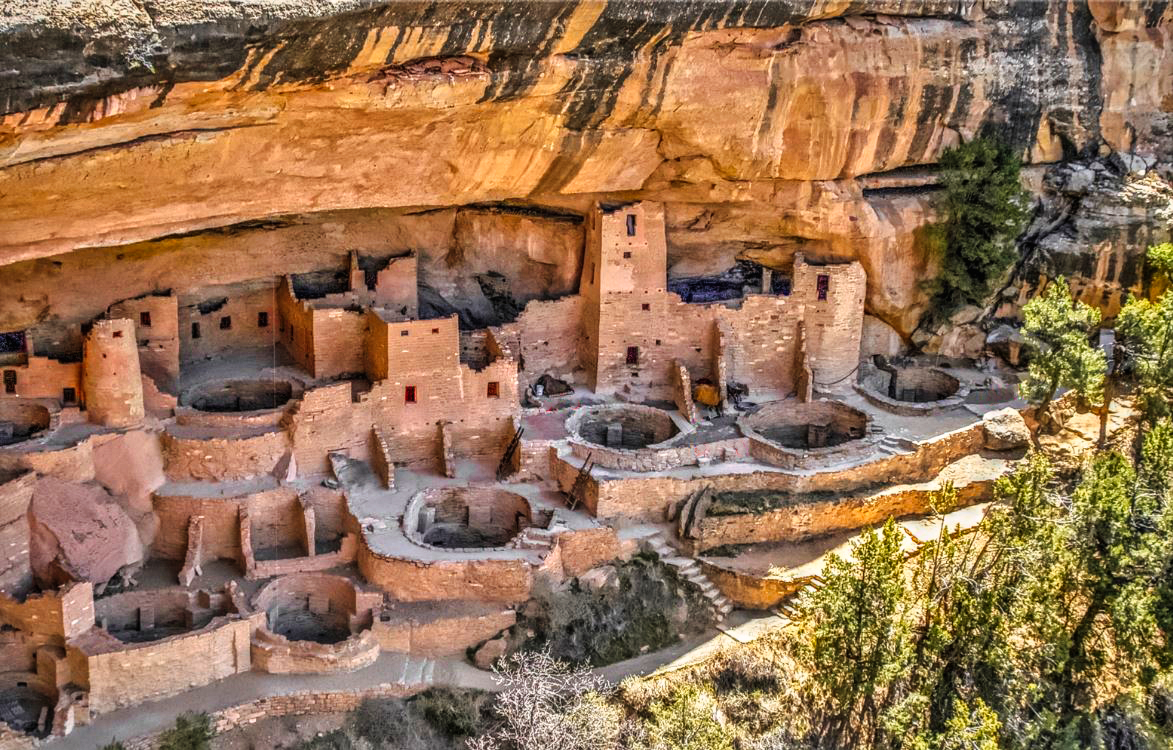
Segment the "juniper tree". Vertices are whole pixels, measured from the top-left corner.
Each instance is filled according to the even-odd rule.
[[[1048,409],[1060,387],[1066,387],[1078,393],[1086,402],[1097,403],[1102,399],[1106,362],[1103,352],[1089,343],[1089,337],[1098,326],[1101,318],[1098,310],[1072,298],[1065,280],[1060,277],[1024,306],[1024,334],[1031,357],[1026,377],[1020,385],[1021,396],[1034,406],[1041,422],[1047,419]]]
[[[990,139],[979,138],[944,151],[938,161],[940,182],[944,190],[941,206],[943,221],[929,228],[929,240],[936,248],[940,265],[939,275],[933,284],[934,309],[938,318],[942,318],[961,305],[982,303],[990,294],[993,285],[1016,258],[1015,240],[1025,226],[1029,210],[1029,199],[1019,180],[1021,161],[1005,145]]]

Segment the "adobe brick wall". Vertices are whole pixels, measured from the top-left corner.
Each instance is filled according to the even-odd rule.
[[[211,498],[156,494],[153,501],[154,510],[159,522],[158,530],[152,545],[152,555],[166,559],[183,560],[186,554],[188,522],[192,516],[204,516],[202,549],[203,560],[224,559],[239,561],[242,555],[238,520],[241,504],[248,501],[241,498]]]
[[[662,520],[669,505],[706,486],[711,486],[718,491],[739,491],[764,489],[795,493],[818,491],[849,492],[871,484],[888,484],[894,476],[908,482],[927,481],[953,460],[982,450],[983,426],[977,423],[921,444],[911,453],[886,456],[854,466],[811,472],[797,472],[762,470],[749,473],[721,474],[691,478],[655,477],[593,479],[588,483],[586,502],[588,509],[599,518],[634,521]],[[554,462],[560,487],[569,488],[578,469],[560,457],[555,457]]]
[[[529,386],[543,374],[549,373],[553,376],[573,382],[580,379],[582,366],[580,361],[579,340],[582,336],[584,297],[576,295],[552,301],[530,301],[515,321],[489,330],[499,348],[507,347],[510,359],[520,357]]]
[[[180,372],[180,342],[178,308],[178,300],[173,294],[163,295],[150,295],[122,301],[111,306],[107,311],[107,317],[114,319],[128,319],[135,322],[141,372],[152,379],[157,387],[164,391],[174,393],[177,386]]]
[[[89,705],[92,713],[97,714],[177,694],[251,669],[250,635],[256,624],[248,619],[217,617],[202,629],[151,642],[136,644],[111,644],[112,638],[87,637],[75,639],[67,645],[73,681],[89,691]]]
[[[290,673],[305,674],[354,671],[371,665],[377,660],[380,652],[379,642],[369,630],[354,635],[339,643],[325,644],[308,641],[291,641],[278,634],[262,630],[254,637],[251,647],[252,666],[258,670],[271,673]]]
[[[202,437],[199,432],[173,425],[161,434],[161,443],[167,479],[175,481],[195,481],[210,482],[253,478],[273,473],[290,449],[287,433],[277,430],[240,438]]]
[[[371,424],[369,404],[353,401],[351,384],[346,382],[307,390],[298,404],[292,408],[283,422],[292,443],[293,453],[299,476],[327,475],[330,471],[328,453],[336,451],[345,453],[357,459],[367,459],[370,446],[368,436]]]
[[[66,585],[58,590],[32,594],[21,601],[0,593],[0,622],[30,633],[44,635],[63,640],[89,630],[94,624],[93,587],[88,581]]]
[[[853,382],[853,374],[858,365],[863,323],[866,274],[858,262],[828,265],[813,265],[805,262],[801,254],[797,254],[794,263],[792,295],[804,305],[803,319],[806,333],[810,364],[816,389],[835,391],[849,390]],[[829,276],[827,298],[821,301],[816,298],[819,275]]]
[[[32,582],[32,573],[29,561],[29,539],[30,531],[27,513],[37,475],[27,472],[14,477],[0,471],[0,541],[0,591],[10,594],[25,590]]]
[[[202,289],[198,295],[184,295],[178,302],[178,329],[181,363],[189,363],[211,358],[218,358],[231,351],[273,347],[277,343],[276,283],[266,279],[241,284]],[[206,313],[200,313],[200,303],[214,302],[221,299],[226,300],[223,305]],[[263,311],[268,317],[268,325],[261,328],[259,316]],[[221,328],[221,322],[225,318],[230,318],[230,328]],[[195,339],[193,327],[199,325],[199,337]]]
[[[142,422],[145,413],[135,323],[127,319],[95,321],[84,342],[83,361],[83,389],[88,421],[99,425],[115,427],[133,426]]]
[[[762,542],[795,541],[882,523],[888,519],[928,513],[931,490],[914,488],[895,492],[885,491],[863,495],[845,496],[752,514],[725,516],[705,516],[696,527],[698,537],[693,544],[697,552],[728,544],[744,544]],[[960,505],[964,506],[986,501],[992,494],[993,480],[970,483],[958,488]]]
[[[401,601],[434,601],[456,599],[467,599],[490,602],[519,603],[530,599],[533,579],[530,565],[522,559],[439,560],[427,563],[381,555],[374,552],[364,543],[359,547],[358,568],[364,579]]]
[[[387,622],[376,620],[372,627],[372,633],[379,642],[383,650],[433,658],[462,655],[469,649],[493,637],[516,623],[516,611],[503,608],[498,610],[450,616],[442,616],[425,619],[408,617]]]
[[[43,476],[51,476],[65,481],[82,482],[94,479],[95,473],[93,447],[93,438],[86,438],[73,445],[69,445],[58,448],[50,447],[33,451],[23,451],[19,445],[0,449],[0,471],[31,470]]]
[[[82,376],[82,366],[80,362],[62,362],[47,357],[30,355],[26,364],[0,366],[0,372],[11,371],[16,372],[16,394],[8,394],[0,387],[0,400],[20,398],[37,399],[50,399],[61,402],[64,388],[73,388],[79,402],[83,397]],[[33,346],[30,339],[26,344],[30,352]]]
[[[803,587],[808,582],[806,578],[792,579],[784,579],[772,578],[766,575],[754,575],[719,565],[711,560],[700,560],[702,573],[720,589],[721,593],[732,601],[739,607],[747,609],[768,610],[776,607]]]
[[[557,542],[563,573],[568,578],[578,577],[590,569],[617,559],[621,554],[620,544],[615,530],[609,527],[601,527],[561,533],[557,538]]]
[[[413,252],[411,255],[390,258],[385,268],[376,272],[376,283],[370,299],[374,305],[385,308],[405,319],[418,318],[418,258]]]

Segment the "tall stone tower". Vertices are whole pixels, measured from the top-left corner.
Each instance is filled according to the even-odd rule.
[[[113,427],[126,427],[141,423],[144,417],[143,389],[134,322],[127,319],[97,320],[85,338],[83,356],[83,387],[88,419],[92,423]]]
[[[649,202],[623,204],[601,204],[589,215],[586,229],[584,263],[579,292],[584,299],[584,331],[580,346],[581,362],[593,375],[592,389],[600,393],[609,393],[628,383],[645,383],[651,380],[666,381],[670,361],[657,354],[666,310],[667,254],[663,204]]]

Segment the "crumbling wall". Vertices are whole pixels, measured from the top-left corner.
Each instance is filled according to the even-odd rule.
[[[390,258],[385,267],[377,272],[371,300],[374,305],[383,308],[404,319],[413,319],[418,317],[418,290],[417,271],[418,263],[417,256],[413,253],[406,256]]]
[[[0,593],[0,622],[26,632],[44,635],[63,640],[90,630],[95,624],[92,583],[87,582],[74,582],[56,590],[32,594],[20,600]]]
[[[328,453],[336,451],[343,452],[357,459],[365,459],[370,451],[367,433],[371,426],[370,408],[367,402],[355,402],[352,397],[352,385],[348,382],[307,390],[298,405],[283,421],[288,432],[298,473],[304,476],[328,475],[330,468]]]
[[[552,301],[530,301],[514,322],[491,329],[492,336],[502,346],[507,346],[512,358],[518,359],[530,384],[542,375],[548,373],[556,377],[573,381],[576,373],[582,369],[579,342],[583,335],[583,297],[575,295]]]
[[[172,425],[160,435],[167,479],[174,481],[189,481],[212,482],[253,478],[272,474],[289,451],[288,437],[284,431],[276,430],[238,437],[208,437],[199,429]]]
[[[24,591],[32,582],[32,573],[29,560],[29,524],[26,515],[32,496],[36,475],[30,472],[13,476],[0,471],[0,592],[11,594]]]
[[[159,389],[173,394],[178,385],[180,370],[180,342],[177,298],[173,294],[162,295],[148,295],[127,300],[112,305],[107,312],[107,317],[114,319],[124,318],[135,322],[138,341],[140,368],[143,374],[151,378]]]

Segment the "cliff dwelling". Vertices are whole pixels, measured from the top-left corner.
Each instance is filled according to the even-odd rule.
[[[868,1],[800,7],[802,3],[211,3],[205,16],[174,0],[123,10],[101,0],[87,13],[47,0],[0,20],[0,546],[0,749],[92,746],[135,724],[131,713],[148,703],[167,711],[188,695],[223,728],[272,712],[311,713],[329,702],[481,684],[505,655],[551,646],[568,610],[590,664],[641,659],[664,666],[677,646],[778,614],[815,576],[803,554],[893,518],[935,517],[930,495],[946,482],[975,514],[1026,454],[1033,420],[1017,388],[1026,364],[1022,305],[1059,276],[1108,318],[1149,278],[1136,247],[1170,240],[1171,12],[1107,3],[1042,3],[1037,14]],[[936,311],[943,152],[988,136],[1009,143],[1032,201],[1015,255],[979,300]],[[593,627],[611,639],[601,647],[583,633]]]

